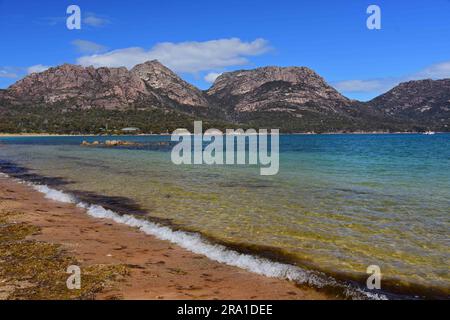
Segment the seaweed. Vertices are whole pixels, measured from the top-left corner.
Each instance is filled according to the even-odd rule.
[[[20,222],[11,222],[12,218],[24,213],[5,210],[0,210],[0,298],[23,300],[42,300],[95,299],[96,295],[107,288],[113,288],[116,282],[124,280],[129,273],[129,268],[125,265],[96,265],[82,266],[75,258],[71,256],[58,244],[48,243],[29,239],[29,236],[34,235],[40,232],[40,228],[31,224]],[[66,283],[69,276],[66,272],[69,265],[79,265],[82,269],[80,289],[68,289]]]

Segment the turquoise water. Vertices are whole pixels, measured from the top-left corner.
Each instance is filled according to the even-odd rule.
[[[288,135],[280,137],[280,172],[274,176],[260,176],[258,166],[242,166],[174,165],[170,160],[170,147],[158,142],[169,141],[170,137],[156,136],[123,137],[119,139],[141,142],[143,146],[131,148],[80,147],[81,140],[112,139],[103,137],[0,138],[0,158],[28,168],[34,173],[48,177],[59,177],[71,183],[57,185],[62,190],[76,192],[82,191],[122,199],[131,199],[142,219],[155,218],[174,227],[198,232],[214,240],[242,250],[295,264],[309,269],[322,271],[338,279],[364,282],[368,265],[379,265],[383,275],[382,285],[388,291],[418,295],[447,297],[450,292],[450,134],[423,135],[413,134],[381,135]]]

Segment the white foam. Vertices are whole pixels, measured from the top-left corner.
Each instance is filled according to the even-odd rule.
[[[26,183],[38,191],[45,194],[45,198],[66,203],[74,203],[79,207],[85,209],[88,215],[96,218],[109,219],[119,223],[138,228],[143,232],[147,234],[152,235],[162,240],[166,240],[178,245],[194,253],[203,255],[214,261],[241,268],[251,272],[269,277],[281,278],[290,280],[300,284],[307,284],[319,288],[329,285],[341,287],[347,296],[354,298],[387,299],[386,295],[370,293],[358,288],[353,288],[347,287],[332,278],[320,273],[307,270],[301,268],[293,265],[270,261],[270,260],[247,254],[243,254],[228,248],[222,245],[214,244],[204,239],[200,234],[196,233],[181,231],[175,231],[169,228],[150,221],[139,219],[131,215],[120,215],[99,205],[89,204],[78,200],[73,196],[64,192],[50,188],[44,185],[37,185],[30,183]]]
[[[167,227],[129,215],[121,215],[97,205],[91,205],[80,202],[76,206],[86,209],[88,214],[94,217],[110,219],[116,222],[130,226],[139,228],[142,232],[155,236],[160,239],[167,240],[184,248],[192,252],[203,255],[211,259],[225,264],[242,268],[252,272],[270,277],[278,277],[318,286],[324,286],[319,277],[311,273],[294,266],[271,261],[246,254],[241,254],[235,251],[229,249],[224,246],[211,243],[202,238],[200,234],[182,231],[175,231]]]
[[[40,192],[45,194],[45,198],[52,200],[61,202],[66,203],[76,203],[76,199],[72,196],[63,192],[53,189],[52,189],[45,185],[31,185],[34,189]]]

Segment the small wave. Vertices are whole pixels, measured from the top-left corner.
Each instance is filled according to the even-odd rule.
[[[106,209],[101,206],[94,204],[89,204],[78,200],[75,196],[49,187],[45,185],[39,185],[17,179],[14,180],[30,186],[37,191],[43,193],[47,199],[67,203],[71,203],[86,210],[87,214],[95,218],[108,219],[112,220],[117,223],[123,224],[140,229],[144,233],[154,236],[162,240],[166,240],[192,252],[198,254],[203,255],[212,260],[232,266],[238,267],[254,273],[269,277],[285,279],[301,284],[305,284],[317,288],[332,287],[341,289],[345,296],[354,299],[366,299],[387,300],[387,297],[383,294],[368,292],[360,288],[347,285],[337,281],[333,278],[319,272],[304,269],[293,265],[271,261],[267,259],[247,254],[240,253],[230,249],[222,245],[212,243],[203,238],[200,234],[191,232],[181,231],[175,231],[168,227],[164,226],[126,214],[120,215],[113,211]],[[2,174],[4,177],[9,175]]]
[[[46,198],[52,200],[61,202],[66,203],[76,203],[76,198],[72,196],[61,191],[50,188],[48,186],[44,185],[35,185],[30,183],[26,183],[32,186],[35,190],[39,192],[44,193]]]

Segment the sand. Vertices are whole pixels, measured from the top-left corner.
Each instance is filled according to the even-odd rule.
[[[40,228],[40,233],[28,237],[31,239],[60,245],[69,254],[77,259],[83,273],[83,268],[98,264],[113,265],[126,265],[130,270],[129,275],[95,295],[95,299],[237,299],[329,299],[333,297],[312,288],[298,286],[286,280],[262,276],[237,268],[218,263],[203,256],[192,253],[167,241],[160,240],[128,226],[118,224],[109,220],[92,218],[81,209],[72,204],[61,203],[46,199],[44,195],[7,177],[0,177],[0,210],[13,210],[23,212],[15,220],[28,223]],[[24,279],[29,276],[24,274]]]

